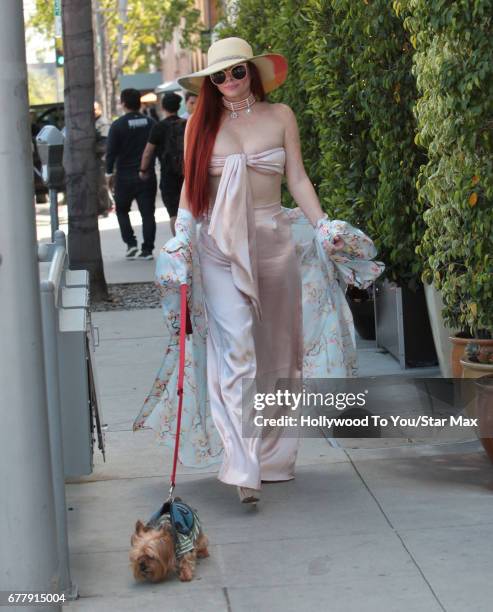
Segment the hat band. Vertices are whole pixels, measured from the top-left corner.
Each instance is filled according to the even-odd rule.
[[[214,62],[210,63],[208,66],[208,68],[218,63],[220,63],[224,61],[234,60],[236,59],[241,60],[248,61],[249,57],[236,55],[234,56],[226,56],[219,59]]]

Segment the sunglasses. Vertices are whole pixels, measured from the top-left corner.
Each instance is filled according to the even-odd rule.
[[[236,80],[241,80],[245,78],[247,74],[247,68],[246,64],[239,64],[228,70],[222,70],[217,72],[210,75],[210,79],[214,85],[220,85],[224,83],[226,79],[227,72],[230,72],[233,79]]]

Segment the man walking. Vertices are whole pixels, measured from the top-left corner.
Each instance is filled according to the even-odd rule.
[[[185,100],[186,112],[181,116],[184,118],[188,119],[193,114],[197,100],[197,95],[191,92],[187,91],[185,94]]]
[[[160,188],[163,201],[169,215],[172,234],[175,235],[174,226],[178,210],[181,190],[183,182],[183,162],[184,134],[186,121],[177,115],[181,102],[181,97],[174,93],[166,93],[162,99],[163,114],[165,118],[153,127],[143,154],[141,163],[140,176],[143,180],[148,180],[153,170],[156,153],[161,164],[161,171]]]
[[[154,120],[140,113],[140,93],[134,89],[126,89],[121,92],[120,99],[125,114],[114,122],[109,131],[106,156],[106,174],[110,188],[114,191],[115,206],[122,238],[127,245],[126,258],[152,260],[156,230],[155,215],[155,199],[157,188],[155,171],[151,167],[146,181],[139,177],[140,160],[151,130],[155,124]],[[142,218],[143,234],[143,241],[140,253],[137,246],[137,242],[128,213],[135,198]],[[116,163],[116,179],[113,172]]]

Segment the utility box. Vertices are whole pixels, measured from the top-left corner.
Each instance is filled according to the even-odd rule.
[[[93,443],[91,421],[90,398],[88,386],[87,359],[87,330],[88,322],[86,309],[81,308],[61,309],[59,315],[59,336],[58,340],[59,354],[58,366],[60,378],[60,398],[62,409],[62,429],[65,477],[75,477],[91,474],[93,470]]]
[[[95,335],[96,329],[91,325],[89,305],[89,276],[87,271],[68,271],[64,232],[56,231],[54,244],[46,245],[39,263],[40,279],[43,286],[49,287],[54,299],[42,302],[42,312],[43,320],[56,317],[55,332],[46,337],[44,341],[52,344],[50,355],[56,355],[55,359],[48,359],[46,366],[50,381],[56,381],[60,407],[64,475],[66,479],[92,474],[93,466],[94,447],[96,440],[104,458],[104,439],[101,415],[98,399],[98,388],[94,363]]]
[[[104,455],[104,445],[96,370],[94,366],[95,340],[97,329],[92,326],[89,308],[89,275],[85,271],[85,276],[68,270],[65,274],[65,282],[78,284],[81,286],[61,287],[61,305],[59,323],[59,360],[60,390],[62,409],[62,426],[64,445],[64,456],[65,476],[71,478],[92,474],[93,469],[94,445],[97,439],[99,448]]]
[[[68,270],[67,268],[64,272],[63,286],[68,288],[83,287],[89,287],[89,274],[87,270]]]

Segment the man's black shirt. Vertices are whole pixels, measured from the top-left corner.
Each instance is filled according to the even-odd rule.
[[[154,120],[138,112],[131,111],[114,121],[109,131],[107,144],[106,159],[106,171],[108,175],[112,173],[116,161],[116,173],[124,176],[138,176],[142,155],[150,134],[151,130],[156,124]]]
[[[160,162],[166,149],[166,140],[170,132],[170,125],[178,121],[183,123],[183,119],[175,115],[170,115],[153,126],[149,136],[149,143],[150,143],[156,146],[156,154]],[[168,177],[171,179],[177,178],[174,172],[167,168],[165,164],[161,164],[161,172],[165,182]]]

